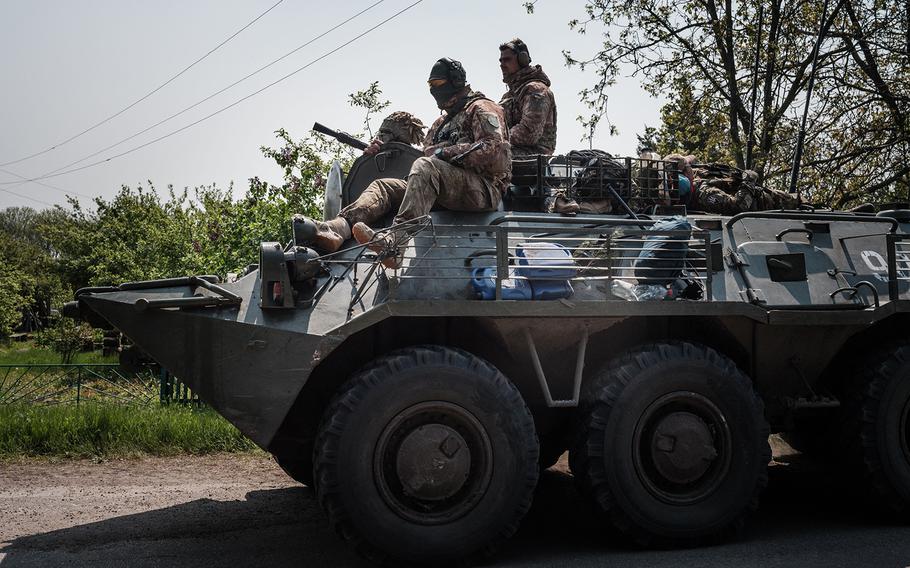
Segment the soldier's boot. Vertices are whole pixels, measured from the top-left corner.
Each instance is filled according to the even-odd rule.
[[[401,266],[403,259],[400,253],[396,250],[393,242],[387,237],[377,239],[375,236],[375,231],[363,222],[358,222],[352,228],[352,233],[356,241],[381,256],[386,255],[382,260],[383,266],[390,269],[396,269]]]
[[[579,210],[579,204],[572,198],[562,195],[558,195],[555,201],[553,210],[557,213],[565,215],[576,215]]]
[[[320,222],[316,222],[316,232],[313,241],[315,247],[330,253],[334,252],[340,249],[344,242],[351,237],[352,231],[347,221],[341,217],[337,217],[328,221]]]

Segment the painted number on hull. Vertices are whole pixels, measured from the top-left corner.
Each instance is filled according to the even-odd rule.
[[[871,271],[875,272],[874,276],[882,281],[887,282],[888,265],[886,260],[881,254],[876,251],[868,250],[861,251],[861,257],[867,266]],[[899,252],[896,256],[898,266],[904,267],[904,270],[898,270],[898,277],[902,278],[906,278],[910,277],[906,268],[910,267],[910,256]]]

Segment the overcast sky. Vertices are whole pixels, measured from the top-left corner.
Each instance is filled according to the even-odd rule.
[[[497,101],[505,89],[497,64],[498,44],[517,35],[527,42],[533,58],[552,77],[558,108],[558,152],[584,147],[576,116],[584,112],[577,93],[594,82],[593,72],[565,68],[561,52],[564,48],[586,56],[598,49],[600,28],[594,26],[585,37],[567,29],[568,19],[583,16],[583,0],[538,0],[535,14],[528,16],[520,0],[425,0],[388,23],[286,80],[204,122],[133,153],[81,171],[21,185],[0,184],[0,208],[16,205],[38,207],[65,202],[67,192],[86,204],[92,196],[112,197],[122,184],[133,186],[151,180],[161,192],[169,183],[179,188],[215,183],[225,188],[233,179],[236,195],[242,192],[253,175],[280,184],[280,171],[258,151],[261,145],[275,145],[274,131],[282,126],[298,139],[317,121],[351,133],[360,129],[363,114],[348,107],[347,95],[378,79],[392,110],[409,110],[430,124],[438,112],[424,82],[434,61],[443,55],[463,61],[471,85]],[[0,0],[0,165],[48,149],[126,107],[200,57],[274,4],[278,0],[143,0],[26,1]],[[19,163],[0,166],[0,183],[39,176],[83,158],[136,133],[214,93],[373,4],[378,0],[321,1],[287,0],[169,85],[109,122],[53,150]],[[173,120],[73,167],[95,162],[130,149],[185,126],[308,64],[409,5],[415,0],[384,0],[381,4],[272,67]],[[593,146],[618,154],[631,154],[644,124],[658,125],[660,103],[642,91],[636,79],[624,78],[610,92],[610,118],[621,134],[611,137],[603,127]]]

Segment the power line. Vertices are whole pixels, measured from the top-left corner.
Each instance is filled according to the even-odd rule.
[[[45,149],[21,158],[0,164],[0,166],[7,166],[22,162],[49,152],[72,141],[114,119],[148,98],[175,80],[223,46],[255,23],[284,1],[278,0],[277,2],[220,43],[205,54],[152,90],[122,109],[97,123],[74,135]]]
[[[40,179],[72,167],[107,151],[139,136],[191,110],[283,60],[367,12],[386,0],[379,0],[371,5],[290,51],[212,94],[140,131],[133,134],[84,157],[53,170],[41,174],[35,179]]]
[[[92,198],[91,196],[68,190],[49,184],[38,181],[33,181],[32,183],[51,189],[53,189],[68,194],[84,197],[88,199]],[[0,168],[0,171],[12,176],[19,178],[21,180],[27,180],[28,178],[4,168]],[[21,181],[22,184],[29,183],[26,181]]]
[[[35,198],[22,194],[18,193],[8,189],[0,188],[0,191],[22,198],[51,207],[55,206],[54,204]]]
[[[255,96],[277,84],[304,70],[349,45],[419,4],[424,0],[418,0],[358,35],[336,47],[299,68],[230,104],[191,123],[152,140],[110,157],[75,168],[52,174],[33,178],[25,181],[36,181],[60,176],[84,170],[110,161],[132,153],[184,131],[221,113]],[[0,182],[0,185],[9,185],[17,182]]]

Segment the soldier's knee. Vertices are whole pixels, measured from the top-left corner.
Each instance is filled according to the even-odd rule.
[[[433,159],[428,157],[421,157],[416,159],[412,165],[409,176],[420,175],[431,175],[437,169],[433,164]]]

